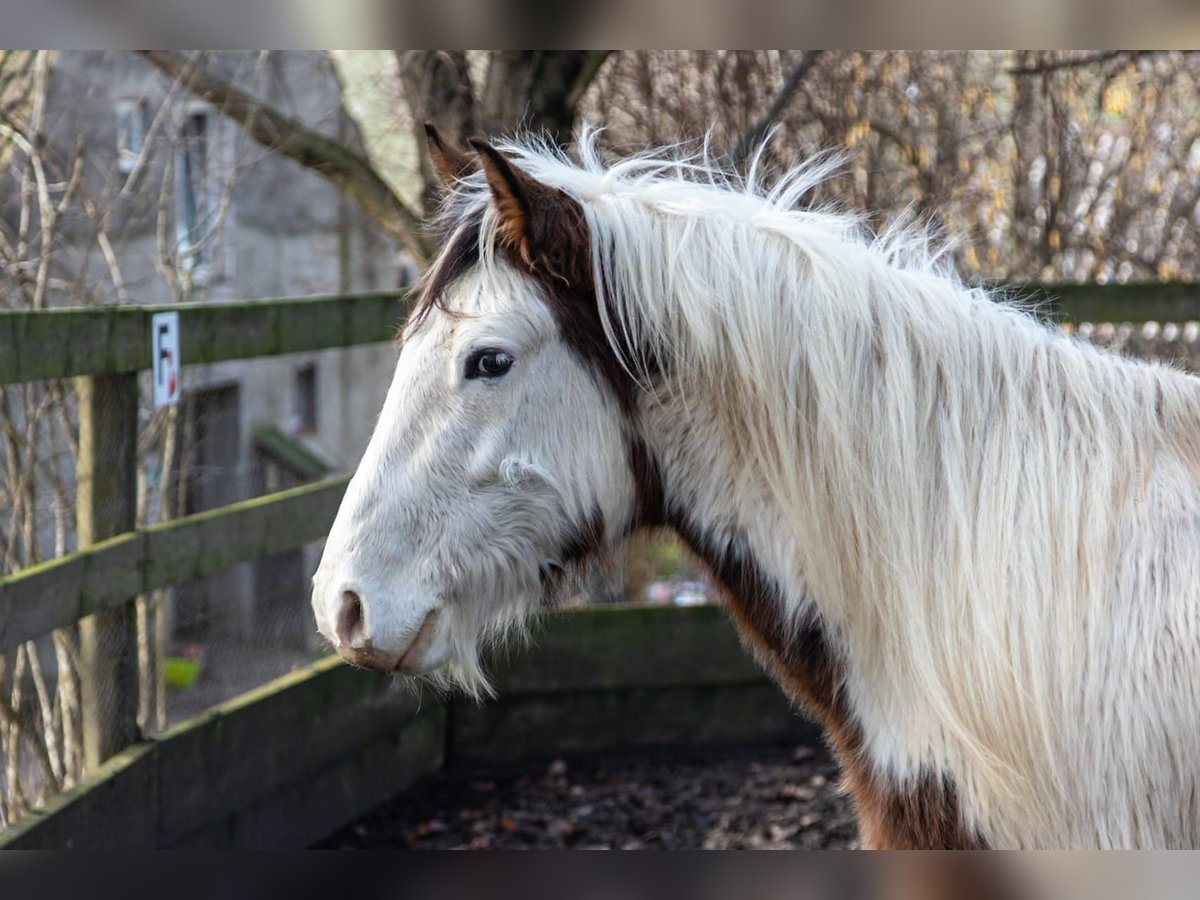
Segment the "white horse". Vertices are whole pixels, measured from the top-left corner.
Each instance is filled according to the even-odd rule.
[[[1186,847],[1200,843],[1200,380],[1168,367],[1122,360],[1058,334],[1022,311],[961,284],[911,232],[871,239],[851,216],[794,207],[830,170],[821,162],[793,171],[768,192],[700,162],[646,156],[606,165],[587,136],[580,141],[581,165],[538,143],[476,144],[470,157],[431,136],[432,155],[452,189],[442,221],[444,242],[403,336],[398,366],[376,430],[337,516],[315,582],[313,605],[320,630],[349,662],[387,671],[438,673],[475,693],[488,690],[479,648],[540,605],[564,567],[610,549],[639,527],[669,525],[710,565],[742,634],[789,694],[823,722],[870,847]]]

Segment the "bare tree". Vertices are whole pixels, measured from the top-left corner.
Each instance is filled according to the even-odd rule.
[[[844,177],[825,185],[821,197],[864,212],[875,227],[916,213],[957,238],[956,261],[967,275],[996,280],[1116,280],[1197,277],[1197,129],[1194,122],[1200,58],[1181,52],[825,52],[819,56],[774,52],[623,52],[606,67],[586,99],[581,115],[608,125],[604,140],[619,150],[710,135],[714,150],[742,161],[757,138],[776,128],[764,159],[767,169],[788,167],[818,149],[840,148],[849,155]]]
[[[403,51],[396,54],[396,71],[408,106],[407,113],[415,138],[423,121],[433,121],[452,139],[460,141],[476,133],[510,132],[522,128],[545,132],[565,143],[573,130],[580,100],[608,57],[605,51],[500,51],[472,56],[463,51]],[[251,139],[316,171],[350,195],[379,224],[420,263],[431,253],[421,223],[435,199],[438,184],[424,151],[424,141],[420,139],[423,209],[414,209],[393,190],[370,159],[354,147],[316,131],[228,81],[207,71],[204,54],[189,56],[167,51],[143,51],[144,57],[191,92],[211,102],[239,124]]]
[[[62,286],[63,273],[55,256],[55,233],[60,218],[77,198],[80,162],[77,155],[60,166],[47,159],[39,137],[45,125],[49,54],[7,52],[0,56],[0,179],[9,202],[0,210],[0,301],[8,308],[42,308]],[[13,571],[66,551],[72,529],[73,506],[69,455],[78,437],[71,415],[71,386],[59,379],[45,382],[0,386],[0,463],[0,507],[11,513],[0,521],[0,571]],[[41,794],[68,786],[80,772],[82,757],[79,741],[79,684],[74,676],[75,648],[72,635],[63,630],[52,637],[53,679],[47,677],[43,656],[48,647],[31,642],[0,658],[0,755],[3,759],[3,777],[0,781],[0,821],[8,822],[41,800]],[[52,545],[48,547],[38,528],[38,508],[48,500],[53,516]],[[39,776],[30,782],[31,769]]]
[[[174,222],[175,152],[181,135],[176,127],[182,90],[168,90],[149,114],[142,137],[146,148],[129,168],[109,166],[115,148],[90,146],[71,126],[77,106],[62,107],[51,86],[55,54],[42,51],[0,53],[0,307],[27,310],[129,301],[131,284],[122,266],[130,230],[150,226],[159,237],[158,269],[175,299],[188,299],[192,284],[182,256],[215,240],[237,178],[236,167],[219,187],[195,238],[181,248]],[[0,531],[0,574],[10,573],[75,550],[75,461],[79,447],[75,384],[67,378],[0,386]],[[79,661],[76,628],[69,628],[0,656],[0,826],[42,803],[47,796],[74,783],[83,772]],[[163,724],[160,609],[163,597],[139,598],[142,716],[146,727]],[[143,410],[139,452],[143,477],[147,468],[170,471],[181,449],[175,412]],[[173,517],[179,508],[167,480],[154,491],[142,476],[138,496],[138,524]]]

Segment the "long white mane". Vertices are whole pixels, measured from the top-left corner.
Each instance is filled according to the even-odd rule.
[[[701,158],[647,155],[607,165],[586,133],[577,147],[581,165],[536,142],[517,141],[502,148],[528,173],[579,201],[589,226],[597,291],[612,346],[638,347],[670,365],[656,402],[709,416],[713,461],[705,477],[727,481],[725,490],[692,488],[700,506],[723,496],[730,528],[744,529],[786,592],[791,615],[820,614],[848,662],[847,691],[877,765],[902,781],[936,768],[956,777],[973,823],[1000,844],[1184,844],[1197,842],[1196,783],[1200,756],[1200,381],[1168,367],[1121,360],[1049,329],[1024,311],[960,282],[919,227],[873,238],[851,214],[797,208],[797,202],[831,174],[838,162],[826,157],[785,174],[768,189],[753,175],[743,181]],[[1192,805],[1167,822],[1157,809],[1179,809],[1177,792],[1191,790]],[[486,203],[485,188],[476,185],[464,201]],[[481,246],[490,246],[491,217],[485,212]],[[624,362],[642,375],[642,358]]]

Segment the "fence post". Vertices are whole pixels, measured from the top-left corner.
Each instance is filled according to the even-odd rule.
[[[135,528],[136,520],[136,475],[138,423],[138,387],[136,371],[79,377],[76,381],[79,413],[79,456],[77,462],[77,541],[81,548]],[[132,602],[86,617],[80,621],[80,681],[85,765],[90,770],[138,739],[138,670],[136,609]]]

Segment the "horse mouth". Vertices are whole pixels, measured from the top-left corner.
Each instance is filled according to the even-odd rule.
[[[427,613],[415,637],[398,657],[392,653],[382,651],[374,646],[369,640],[360,647],[356,648],[343,644],[336,645],[336,652],[344,661],[356,667],[384,673],[416,674],[424,670],[419,661],[435,640],[440,609],[433,609]]]
[[[338,645],[335,652],[343,661],[358,668],[380,672],[389,672],[394,670],[395,658],[379,652],[368,642],[361,647],[353,648],[343,645]]]
[[[426,615],[415,637],[398,661],[393,671],[400,673],[413,673],[420,670],[419,660],[434,640],[441,609],[432,609]]]

